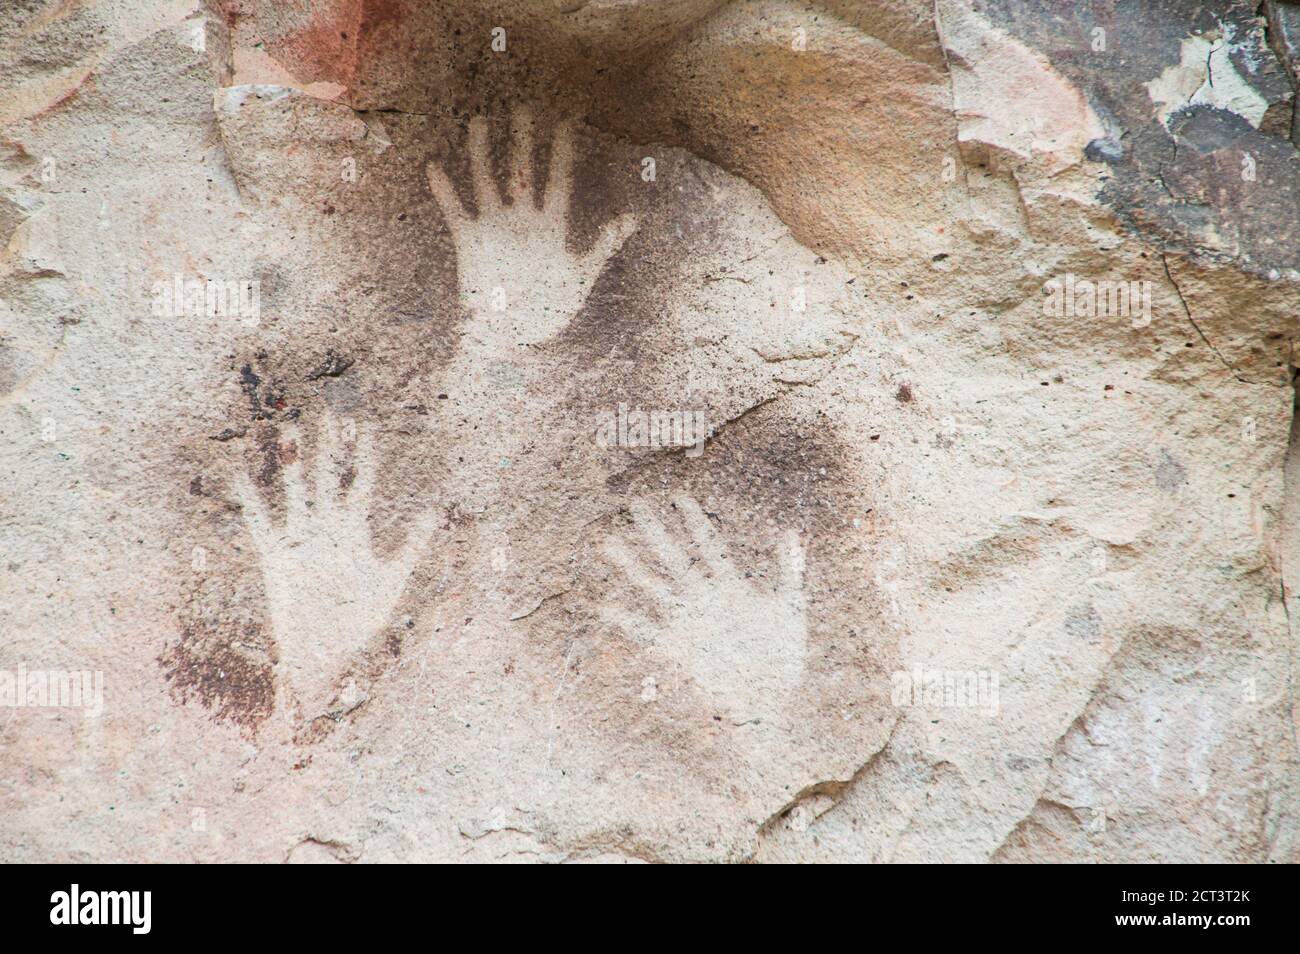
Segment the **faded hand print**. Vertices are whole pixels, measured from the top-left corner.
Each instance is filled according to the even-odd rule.
[[[459,301],[466,314],[453,360],[443,369],[438,390],[448,396],[447,418],[455,429],[447,443],[456,480],[452,492],[460,508],[477,512],[514,500],[519,461],[530,458],[539,434],[553,432],[552,409],[564,402],[565,381],[556,381],[555,367],[561,356],[537,347],[555,337],[578,315],[603,270],[636,228],[636,218],[628,212],[609,221],[586,253],[572,251],[569,220],[574,160],[573,129],[563,121],[552,131],[545,190],[537,194],[533,165],[535,123],[528,109],[515,110],[511,123],[511,149],[502,190],[494,174],[490,157],[488,119],[475,116],[468,130],[469,176],[476,213],[470,217],[445,170],[434,162],[425,167],[428,184],[443,213],[455,246]]]
[[[673,521],[682,527],[673,532],[640,501],[631,506],[636,533],[632,539],[613,538],[606,543],[605,554],[620,569],[651,612],[644,614],[628,608],[629,600],[603,606],[601,616],[632,639],[679,664],[705,694],[737,724],[770,718],[783,711],[806,666],[808,629],[803,585],[804,551],[794,530],[787,531],[780,547],[781,569],[777,578],[738,568],[705,513],[694,499],[683,496],[675,500]]]
[[[562,330],[580,311],[600,273],[636,229],[636,219],[625,213],[606,224],[592,248],[582,255],[569,250],[568,217],[573,178],[573,136],[570,124],[560,123],[554,131],[547,182],[542,196],[534,195],[532,158],[535,121],[526,109],[518,109],[512,121],[513,144],[506,179],[509,202],[503,202],[490,168],[487,119],[475,117],[469,127],[470,166],[477,216],[470,218],[444,170],[432,162],[426,168],[429,185],[445,217],[456,247],[459,296],[471,319],[465,333],[477,344],[505,348],[539,343]]]
[[[389,619],[435,527],[433,514],[427,514],[408,529],[403,547],[387,560],[374,551],[369,524],[375,460],[367,434],[358,430],[354,441],[348,441],[339,422],[328,416],[320,425],[317,452],[308,483],[299,457],[284,466],[285,515],[282,523],[273,519],[258,490],[243,472],[234,473],[232,481],[261,563],[278,656],[278,674],[301,706],[312,707],[328,704],[338,681]],[[347,465],[344,449],[351,442],[355,472]],[[301,449],[302,441],[294,434],[294,443]]]

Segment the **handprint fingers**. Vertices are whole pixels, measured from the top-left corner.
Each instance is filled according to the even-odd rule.
[[[797,531],[790,529],[785,532],[782,554],[783,577],[782,584],[784,591],[788,597],[803,600],[804,573],[806,564],[806,555]]]
[[[290,528],[301,526],[308,518],[310,502],[308,488],[303,478],[303,456],[304,444],[301,433],[296,427],[291,426],[285,429],[285,438],[281,442],[281,446],[287,443],[292,449],[291,456],[282,464],[287,523]]]
[[[674,579],[680,579],[690,570],[690,560],[686,553],[671,537],[662,523],[652,515],[648,506],[642,501],[636,501],[631,504],[630,509],[639,532],[646,544],[656,555]]]
[[[479,217],[497,208],[502,205],[491,172],[491,158],[486,117],[477,116],[470,120],[468,139],[468,145],[471,175]]]
[[[647,568],[643,562],[631,552],[622,540],[613,539],[606,542],[604,551],[609,560],[619,567],[627,578],[652,598],[665,603],[671,599],[671,591],[668,585]]]
[[[332,508],[340,490],[347,467],[345,462],[342,429],[340,423],[328,413],[323,418],[317,430],[317,446],[312,478],[315,507],[325,509]]]
[[[286,427],[279,442],[285,510],[285,529],[292,537],[314,519],[328,519],[328,515],[341,507],[340,496],[346,496],[352,510],[367,514],[373,489],[373,469],[356,465],[371,458],[371,440],[364,430],[359,430],[354,422],[338,420],[326,413],[316,427],[313,460],[309,468],[305,467],[304,458],[307,446],[299,429],[291,425]],[[273,526],[272,519],[258,491],[240,469],[230,474],[231,486],[254,531],[269,534]]]
[[[264,559],[268,552],[274,531],[269,516],[258,491],[243,469],[236,469],[229,474],[229,482],[239,504],[254,545]]]
[[[568,121],[560,121],[555,127],[553,134],[548,178],[544,198],[546,208],[556,210],[561,217],[567,212],[572,186],[574,158],[573,136],[572,127]]]
[[[430,188],[443,214],[445,222],[454,237],[460,233],[468,220],[468,216],[453,185],[441,166],[431,161],[426,166],[426,173]]]
[[[629,239],[639,223],[633,214],[620,215],[604,225],[585,255],[570,250],[569,210],[574,184],[574,129],[563,120],[551,130],[546,184],[539,199],[534,154],[538,126],[531,111],[520,106],[510,118],[510,148],[500,170],[507,182],[503,192],[493,168],[488,119],[482,116],[471,118],[467,140],[470,185],[475,193],[473,218],[469,217],[444,169],[434,164],[426,167],[431,190],[441,205],[457,249],[456,269],[460,303],[472,320],[465,335],[467,357],[477,357],[483,344],[533,345],[551,338],[580,312],[603,268]]]
[[[781,586],[757,586],[725,556],[722,539],[697,501],[682,495],[673,502],[682,526],[673,532],[640,501],[630,505],[639,532],[626,546],[621,539],[606,543],[605,552],[651,601],[653,619],[645,619],[627,604],[635,602],[635,595],[599,609],[601,620],[637,642],[653,646],[654,652],[678,663],[699,689],[738,723],[756,721],[783,710],[806,668],[808,628],[803,590],[804,550],[796,531],[790,530],[777,539],[773,574]],[[697,551],[714,572],[711,579],[690,571],[671,586],[649,568],[657,559],[672,569]]]
[[[353,456],[354,466],[354,476],[348,493],[350,505],[364,512],[368,512],[374,489],[374,476],[376,472],[373,441],[368,429],[357,426],[351,429],[354,436]]]
[[[586,254],[585,259],[590,262],[605,263],[617,253],[636,230],[639,224],[636,216],[630,213],[623,213],[604,225],[590,251]]]
[[[438,524],[439,513],[431,510],[420,515],[409,527],[399,563],[402,568],[403,576],[408,576],[424,557]]]
[[[527,107],[519,107],[512,116],[512,148],[508,179],[509,193],[514,196],[516,202],[531,201],[533,178],[532,156],[533,150],[535,125],[532,113]]]
[[[735,574],[727,560],[722,545],[707,516],[693,498],[683,495],[674,501],[686,527],[706,564],[713,573],[719,575]]]
[[[399,552],[381,555],[375,548],[369,528],[371,484],[376,462],[367,435],[348,419],[335,418],[326,409],[314,427],[311,462],[295,427],[286,429],[282,439],[283,475],[287,515],[283,527],[273,526],[268,506],[243,470],[232,473],[229,486],[243,507],[245,521],[261,560],[267,602],[274,628],[280,665],[295,696],[314,705],[328,701],[340,676],[392,615],[417,563],[423,558],[436,527],[434,512],[414,521]],[[310,496],[303,478],[304,464],[311,482]],[[354,474],[349,488],[343,474]]]
[[[649,616],[609,604],[598,607],[598,613],[604,623],[613,629],[618,630],[634,641],[640,643],[651,643],[656,628]]]

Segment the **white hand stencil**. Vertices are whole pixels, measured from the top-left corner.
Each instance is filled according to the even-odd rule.
[[[573,163],[572,131],[567,124],[558,125],[554,134],[549,174],[540,209],[533,191],[532,159],[534,124],[530,113],[520,108],[513,117],[513,146],[507,179],[510,204],[503,203],[490,169],[487,120],[478,116],[471,121],[469,132],[470,165],[478,216],[470,219],[445,172],[432,162],[426,168],[429,185],[444,214],[456,245],[459,297],[472,318],[467,333],[487,343],[508,346],[535,344],[555,334],[578,314],[603,268],[636,229],[636,219],[626,213],[607,223],[591,250],[581,256],[568,250],[567,239]]]
[[[647,614],[628,609],[627,600],[601,608],[603,617],[633,639],[678,662],[699,688],[738,723],[775,716],[786,706],[804,671],[807,653],[806,601],[803,589],[804,552],[795,530],[787,531],[781,550],[782,573],[778,582],[749,578],[726,557],[723,545],[700,506],[690,497],[679,497],[675,507],[691,542],[684,548],[643,503],[631,507],[639,538],[634,544],[612,538],[604,549],[609,559],[622,570],[651,610]],[[650,553],[658,560],[655,566],[642,558]]]
[[[345,486],[348,469],[344,463],[343,438],[337,422],[327,417],[321,424],[311,486],[304,479],[301,458],[284,465],[285,518],[279,525],[272,519],[257,489],[242,471],[235,473],[232,481],[261,562],[278,653],[278,671],[299,700],[322,705],[348,667],[387,622],[435,526],[432,512],[410,527],[402,551],[387,560],[374,553],[368,521],[375,461],[367,435],[359,430],[353,454],[357,470],[350,486]]]

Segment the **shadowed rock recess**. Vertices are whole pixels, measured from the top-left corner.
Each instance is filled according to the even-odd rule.
[[[927,861],[995,862],[1300,861],[1296,670],[1300,660],[1300,445],[1293,422],[1300,315],[1300,5],[1284,2],[964,0],[11,0],[0,8],[0,853],[4,861]]]

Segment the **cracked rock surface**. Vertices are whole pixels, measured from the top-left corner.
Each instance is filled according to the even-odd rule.
[[[497,861],[1300,862],[1296,694],[1300,452],[1293,425],[1300,312],[1300,5],[1172,0],[1065,5],[1038,0],[678,0],[556,3],[549,0],[16,0],[0,10],[0,851],[4,861]]]

